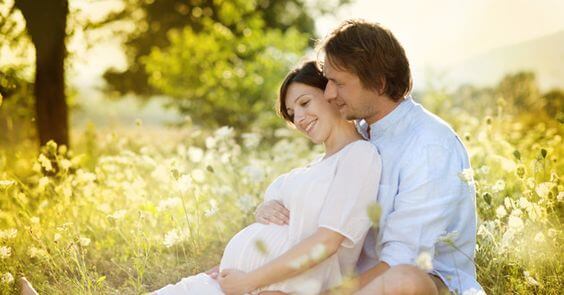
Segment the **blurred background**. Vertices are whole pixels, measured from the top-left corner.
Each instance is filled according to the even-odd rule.
[[[89,122],[98,127],[133,126],[136,119],[141,119],[148,128],[190,123],[208,127],[227,125],[242,129],[282,126],[280,121],[274,117],[273,106],[277,88],[285,73],[304,56],[316,58],[312,48],[317,40],[347,18],[363,18],[389,27],[406,49],[413,70],[415,94],[438,90],[456,93],[452,98],[455,102],[468,101],[467,94],[477,91],[503,91],[500,87],[517,91],[516,87],[535,93],[531,101],[509,102],[527,109],[533,103],[556,117],[562,110],[562,92],[558,90],[564,87],[564,2],[554,0],[530,1],[488,0],[468,1],[431,0],[427,1],[309,0],[278,1],[266,0],[249,1],[161,0],[132,1],[124,0],[21,1],[5,0],[0,3],[0,91],[4,101],[0,113],[0,143],[5,144],[35,138],[44,143],[50,138],[66,143]],[[488,102],[472,97],[472,104],[481,107],[473,111],[486,112]],[[55,62],[39,63],[36,54]],[[35,97],[44,97],[45,104],[35,104]],[[536,97],[547,99],[541,103]],[[43,70],[35,71],[40,64]]]
[[[381,23],[392,31],[405,48],[414,74],[414,99],[449,123],[467,146],[473,169],[460,173],[461,180],[475,184],[478,227],[475,264],[479,281],[488,294],[560,294],[564,287],[564,143],[564,1],[558,0],[371,0],[0,0],[0,294],[18,293],[17,278],[25,274],[42,294],[143,294],[218,264],[227,241],[240,229],[254,221],[253,209],[262,202],[264,190],[275,177],[316,158],[324,151],[289,128],[273,111],[278,88],[286,72],[304,58],[315,58],[314,43],[347,18],[361,18]],[[457,290],[457,294],[483,294],[473,290]]]

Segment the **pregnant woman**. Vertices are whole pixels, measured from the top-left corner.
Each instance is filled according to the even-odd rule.
[[[280,115],[316,144],[324,144],[326,154],[307,166],[295,169],[277,178],[266,190],[265,200],[278,200],[292,212],[288,225],[253,223],[234,236],[226,246],[220,265],[221,272],[217,280],[203,273],[183,279],[175,285],[169,285],[153,293],[160,295],[183,294],[316,294],[340,283],[344,275],[353,271],[370,224],[366,209],[370,202],[376,199],[381,170],[380,156],[373,145],[363,140],[357,132],[353,123],[341,118],[338,109],[324,98],[324,89],[327,81],[313,62],[308,62],[289,73],[281,87],[278,104]]]

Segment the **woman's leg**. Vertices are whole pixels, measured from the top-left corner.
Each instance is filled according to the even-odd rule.
[[[264,292],[260,292],[259,295],[286,295],[288,294],[280,291],[262,291]]]

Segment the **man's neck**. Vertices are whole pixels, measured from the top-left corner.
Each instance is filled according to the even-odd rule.
[[[380,98],[378,102],[376,107],[376,111],[372,116],[364,118],[364,119],[368,125],[371,125],[376,122],[380,120],[386,116],[394,110],[404,99],[401,99],[397,101],[395,101],[390,98],[386,96]]]

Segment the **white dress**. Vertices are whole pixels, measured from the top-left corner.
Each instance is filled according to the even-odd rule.
[[[381,171],[381,159],[375,147],[367,141],[359,140],[348,145],[326,159],[320,159],[305,167],[295,169],[277,178],[268,188],[265,194],[265,200],[279,199],[290,212],[290,220],[288,226],[280,226],[273,224],[266,225],[258,223],[251,224],[235,235],[226,246],[220,265],[220,269],[236,269],[248,272],[258,268],[280,256],[301,241],[310,236],[322,227],[335,231],[346,237],[337,253],[311,269],[293,278],[270,285],[254,292],[265,291],[280,291],[292,294],[315,294],[340,283],[343,276],[353,271],[370,224],[367,214],[367,207],[376,197]],[[169,285],[157,291],[156,294],[223,294],[217,282],[204,274],[199,274],[184,279],[175,285]]]

